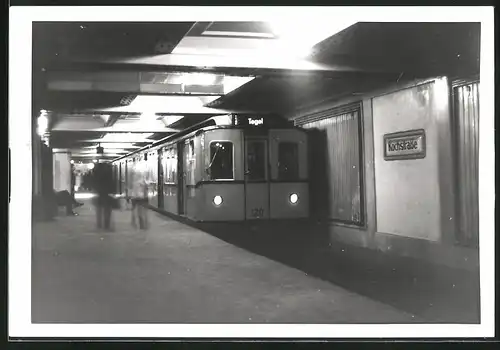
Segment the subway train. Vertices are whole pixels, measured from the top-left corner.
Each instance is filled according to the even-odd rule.
[[[308,143],[306,131],[293,125],[289,122],[277,117],[251,116],[230,114],[212,117],[202,122],[136,151],[113,160],[112,164],[118,193],[127,196],[129,181],[133,181],[131,172],[145,178],[148,188],[149,205],[160,211],[184,217],[197,222],[215,222],[280,219],[309,218]]]

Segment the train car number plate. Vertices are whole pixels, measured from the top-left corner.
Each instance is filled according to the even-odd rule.
[[[262,208],[253,208],[251,211],[251,216],[255,218],[262,217],[264,216],[264,209]]]

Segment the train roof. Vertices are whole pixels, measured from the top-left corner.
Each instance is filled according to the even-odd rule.
[[[294,129],[306,132],[302,128],[295,126],[293,123],[273,114],[260,115],[238,114],[228,114],[211,117],[201,122],[191,126],[181,131],[156,141],[151,144],[114,159],[110,162],[115,162],[127,158],[131,156],[157,147],[174,140],[181,140],[201,131],[217,129],[223,129],[227,128],[234,129],[246,129],[248,128],[262,125],[265,129]],[[264,116],[266,119],[266,124],[264,124]]]

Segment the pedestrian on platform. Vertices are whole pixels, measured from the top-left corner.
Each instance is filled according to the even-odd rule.
[[[77,202],[74,198],[67,190],[63,190],[63,191],[54,192],[54,200],[56,208],[55,208],[57,211],[58,207],[65,207],[66,209],[66,214],[69,216],[74,216],[79,215],[73,211],[73,208],[75,208],[83,205],[83,203]]]
[[[148,228],[147,206],[148,202],[148,196],[147,173],[144,168],[143,170],[140,163],[132,169],[131,173],[132,177],[132,181],[129,181],[129,195],[131,199],[132,207],[132,214],[131,218],[133,227],[137,229],[137,220],[139,223],[139,228],[144,230]]]
[[[97,163],[94,170],[93,183],[97,196],[96,200],[97,224],[98,229],[103,228],[107,230],[111,230],[111,217],[114,199],[112,195],[114,191],[114,187],[112,175],[112,169],[110,165],[106,163]]]

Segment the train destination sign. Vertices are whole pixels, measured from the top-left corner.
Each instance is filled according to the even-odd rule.
[[[388,134],[384,135],[384,160],[395,160],[414,159],[425,158],[426,151],[425,138],[425,132],[422,128],[418,130],[413,130]]]
[[[261,116],[261,118],[248,118],[248,124],[250,125],[259,126],[257,125],[262,125],[264,124],[264,120]]]
[[[293,126],[293,122],[287,120],[281,116],[268,114],[264,115],[252,114],[254,115],[245,115],[233,114],[232,118],[232,123],[234,126],[243,127],[249,129],[266,129],[276,127],[276,128],[283,127],[288,127]]]

